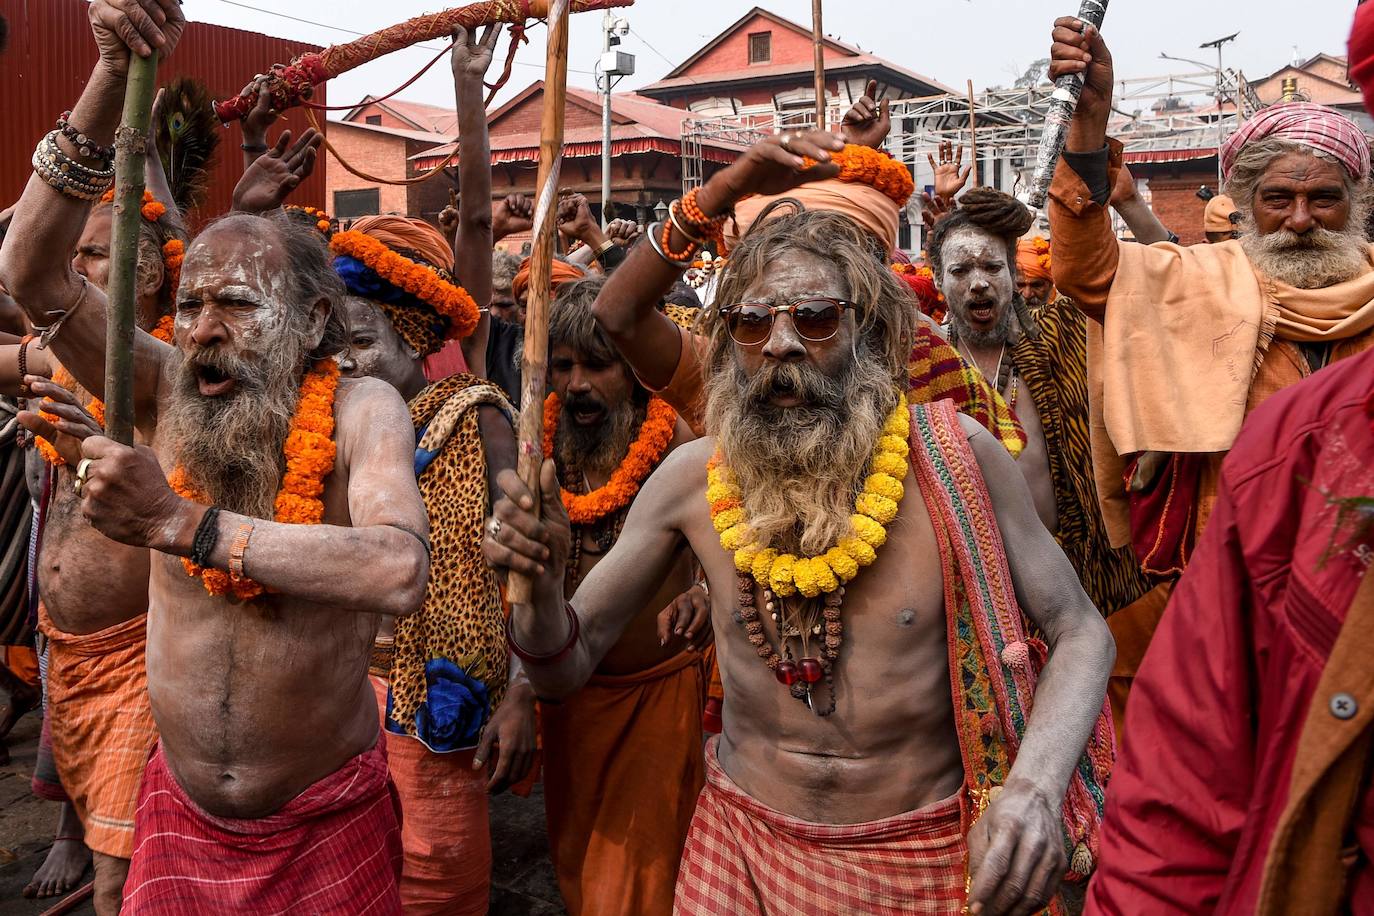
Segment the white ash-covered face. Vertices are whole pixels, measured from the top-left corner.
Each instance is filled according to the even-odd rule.
[[[357,296],[349,296],[344,303],[349,327],[349,347],[339,360],[342,373],[349,377],[373,377],[387,382],[400,389],[414,372],[414,364],[419,357],[399,335],[382,309],[373,301]]]
[[[975,345],[995,345],[1009,340],[1013,324],[1013,297],[1015,290],[1013,268],[1005,241],[970,225],[954,230],[944,241],[942,251],[942,271],[938,282],[950,308],[950,319],[959,339]]]

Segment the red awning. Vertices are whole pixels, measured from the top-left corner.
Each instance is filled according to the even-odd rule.
[[[612,141],[611,156],[655,152],[677,156],[681,156],[681,144],[677,141],[654,138],[638,138]],[[522,162],[538,163],[539,159],[538,146],[505,150],[493,150],[491,154],[491,164]],[[563,157],[568,158],[600,158],[603,145],[599,142],[567,143],[563,148]],[[701,153],[706,161],[729,164],[735,160],[736,154],[704,146]],[[443,155],[414,159],[416,170],[430,169],[446,161]]]
[[[1215,147],[1210,149],[1188,149],[1145,151],[1124,151],[1123,156],[1123,161],[1128,164],[1165,163],[1213,158],[1217,155]]]

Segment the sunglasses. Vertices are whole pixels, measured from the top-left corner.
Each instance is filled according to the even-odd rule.
[[[808,296],[777,306],[767,302],[748,302],[722,307],[719,311],[731,339],[737,344],[744,346],[754,346],[764,343],[770,336],[776,316],[781,313],[790,314],[797,333],[802,339],[811,342],[823,342],[836,336],[845,310],[856,308],[853,303],[835,298]]]

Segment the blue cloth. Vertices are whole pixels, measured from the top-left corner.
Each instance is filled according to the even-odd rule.
[[[471,677],[457,664],[447,658],[435,658],[426,663],[426,699],[418,707],[415,718],[415,737],[436,753],[445,753],[475,747],[479,736],[490,715],[490,702],[487,687],[483,682]],[[385,727],[390,734],[406,735],[405,727],[393,720],[393,693],[388,689]]]
[[[429,316],[430,331],[441,341],[445,339],[451,324],[450,319],[439,314],[430,304],[384,279],[361,261],[346,255],[339,255],[334,258],[333,268],[343,281],[350,294],[399,308],[416,309]]]

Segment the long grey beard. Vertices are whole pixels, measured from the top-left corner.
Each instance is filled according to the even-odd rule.
[[[853,502],[888,414],[896,404],[895,384],[863,346],[839,377],[828,377],[810,365],[778,364],[767,366],[750,377],[737,367],[725,367],[712,374],[707,391],[706,426],[716,439],[722,457],[739,481],[743,503],[760,546],[819,555],[850,533]],[[776,389],[798,394],[803,400],[803,407],[777,408],[767,400]]]
[[[171,369],[173,380],[170,397],[160,420],[161,434],[191,482],[214,505],[231,512],[271,520],[285,467],[284,447],[299,398],[304,358],[303,347],[294,351],[284,340],[268,363],[256,368],[232,359],[218,359],[211,354],[200,354],[201,360],[211,360],[238,379],[233,393],[220,399],[201,396],[191,358],[181,357]]]

